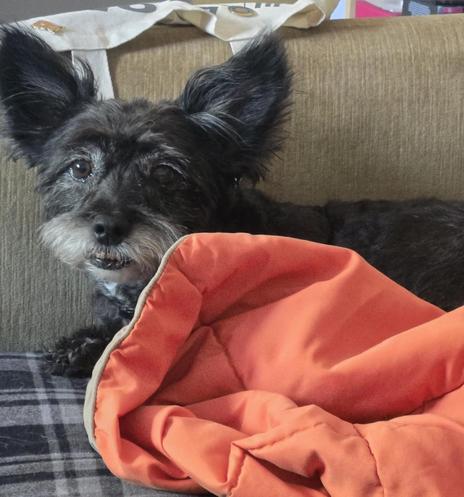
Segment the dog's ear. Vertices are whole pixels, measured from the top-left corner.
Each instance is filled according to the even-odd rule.
[[[281,145],[281,139],[279,126],[285,115],[291,88],[291,72],[288,66],[286,54],[280,39],[275,34],[265,34],[252,41],[223,64],[198,71],[191,77],[177,102],[189,118],[202,129],[205,142],[198,144],[208,149],[216,149],[219,164],[228,170],[223,172],[231,177],[246,177],[255,182],[264,176],[266,169],[264,165],[270,154],[275,153]]]
[[[95,99],[97,91],[93,75],[89,67],[81,62],[75,68],[69,58],[56,52],[47,44],[31,31],[19,27],[0,26],[0,100],[3,108],[5,133],[13,142],[18,153],[27,159],[30,165],[34,165],[39,159],[44,145],[51,135],[87,103]]]

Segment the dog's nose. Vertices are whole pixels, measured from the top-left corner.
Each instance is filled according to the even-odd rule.
[[[129,231],[129,223],[121,219],[116,219],[109,216],[97,216],[94,221],[93,228],[95,237],[98,242],[105,245],[118,245],[125,237]]]

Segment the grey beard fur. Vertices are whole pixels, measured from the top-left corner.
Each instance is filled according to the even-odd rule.
[[[40,237],[44,245],[51,249],[55,256],[63,262],[76,268],[87,270],[95,279],[124,284],[131,284],[148,278],[155,273],[161,259],[169,247],[183,235],[181,228],[172,225],[166,220],[159,216],[151,216],[150,224],[136,224],[127,238],[120,244],[104,249],[95,242],[89,223],[81,219],[75,213],[64,213],[43,224],[40,230]],[[89,255],[104,251],[110,256],[120,259],[127,259],[133,261],[128,267],[117,270],[106,270],[93,266],[89,261]]]

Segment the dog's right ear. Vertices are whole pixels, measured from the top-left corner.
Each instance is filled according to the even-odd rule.
[[[255,182],[265,176],[267,159],[281,147],[282,139],[280,125],[285,118],[291,86],[292,73],[289,67],[284,46],[277,35],[267,33],[258,37],[224,63],[198,71],[188,81],[185,88],[177,102],[186,115],[203,133],[206,138],[204,143],[199,142],[199,146],[211,151],[212,146],[216,146],[215,162],[220,165],[222,173],[231,179],[245,177]]]
[[[93,73],[87,65],[82,63],[75,67],[67,57],[54,51],[49,45],[29,30],[18,27],[0,26],[0,101],[3,107],[5,135],[12,140],[17,152],[27,160],[31,166],[40,160],[44,145],[54,132],[81,109],[83,105],[95,100],[97,92]]]

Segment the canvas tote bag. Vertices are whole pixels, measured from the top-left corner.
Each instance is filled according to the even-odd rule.
[[[187,24],[195,26],[210,34],[230,43],[233,52],[237,51],[248,40],[264,30],[275,30],[283,25],[303,29],[318,25],[332,13],[339,0],[285,0],[285,2],[269,2],[237,3],[231,2],[201,3],[206,0],[161,0],[161,1],[118,6],[58,14],[30,19],[21,23],[33,29],[49,44],[57,51],[71,51],[73,58],[78,57],[87,61],[91,66],[99,85],[99,90],[103,98],[113,98],[114,93],[106,55],[106,50],[120,45],[134,38],[157,23],[170,24]]]

